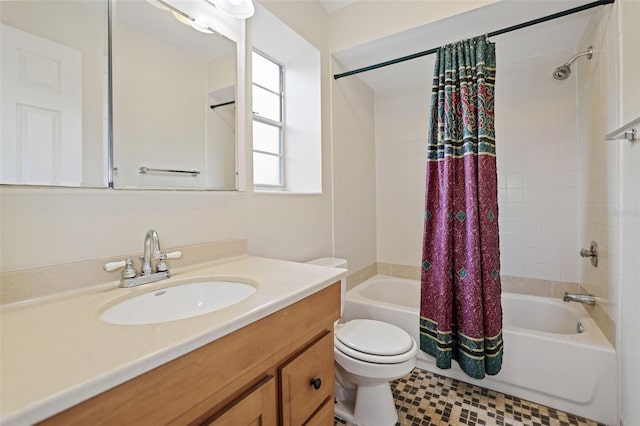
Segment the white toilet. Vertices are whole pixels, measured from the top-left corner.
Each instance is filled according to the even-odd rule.
[[[336,323],[334,341],[336,416],[361,426],[382,426],[395,425],[398,418],[389,382],[402,377],[411,372],[416,365],[416,355],[418,347],[414,339],[402,329],[389,323],[367,319],[358,319],[343,323]],[[335,258],[320,258],[307,263],[348,269],[347,260]],[[343,279],[342,283],[341,314],[344,308],[345,302],[346,283]]]

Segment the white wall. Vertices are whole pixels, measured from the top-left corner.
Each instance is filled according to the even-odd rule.
[[[638,266],[640,262],[640,192],[638,188],[640,181],[640,142],[632,144],[625,141],[616,141],[621,150],[621,160],[620,164],[622,189],[621,196],[621,216],[620,221],[621,251],[620,288],[619,292],[620,310],[618,333],[620,361],[621,395],[621,418],[625,426],[640,425],[640,405],[637,400],[640,393],[640,366],[638,359],[640,352],[640,312],[638,308],[640,299],[640,280],[638,276]],[[622,57],[621,62],[621,94],[622,104],[620,126],[640,116],[640,27],[638,23],[640,16],[640,2],[632,0],[624,0],[616,3],[620,11]]]
[[[619,118],[618,33],[617,14],[615,8],[598,8],[594,14],[578,45],[578,51],[584,51],[591,45],[595,51],[591,60],[581,58],[577,64],[579,141],[577,155],[580,166],[580,245],[587,248],[593,239],[599,247],[599,263],[597,268],[584,261],[579,262],[582,287],[599,297],[598,304],[615,324],[618,316],[619,265],[619,233],[620,187],[619,182],[620,174],[619,159],[620,144],[605,141],[604,135],[618,126]]]
[[[285,142],[286,168],[285,172],[287,191],[302,193],[320,193],[322,189],[321,150],[321,109],[320,94],[321,90],[320,67],[320,53],[316,51],[285,63],[285,111],[286,119]]]
[[[172,44],[144,32],[120,19],[114,24],[113,118],[114,165],[118,170],[114,177],[116,187],[205,187],[205,157],[208,78],[210,74],[209,65],[205,60]],[[138,171],[140,166],[163,169],[196,170],[201,172],[198,176],[169,174],[142,174]],[[176,26],[181,26],[180,22],[169,22]],[[204,37],[218,37],[214,35],[200,35]]]
[[[249,238],[249,253],[301,261],[332,254],[332,223],[330,151],[330,80],[326,13],[318,3],[317,10],[293,4],[283,8],[269,4],[269,8],[321,51],[323,146],[323,194],[310,196],[265,195],[248,192],[227,192],[121,191],[106,190],[46,188],[0,188],[0,271],[10,271],[105,257],[141,251],[144,233],[154,227],[159,233],[163,247],[168,247],[233,238]],[[250,143],[241,154],[250,166],[251,148]],[[239,129],[241,144],[245,134],[251,131],[249,127]],[[247,57],[243,55],[239,65],[244,69]],[[250,123],[249,112],[245,112],[244,123]]]
[[[374,102],[373,91],[356,78],[332,81],[333,147],[334,207],[335,234],[334,238],[335,256],[348,259],[351,272],[356,272],[376,262],[376,182],[375,171]],[[331,72],[340,72],[340,67],[334,60],[334,68]]]
[[[212,105],[218,105],[237,100],[235,78],[230,78],[227,82],[228,86],[222,88],[218,85],[218,90],[209,90],[207,98],[208,102],[207,112],[206,147],[206,187],[216,189],[237,189],[237,155],[236,132],[237,122],[236,118],[237,110],[235,103],[221,106],[214,109],[208,108]],[[232,59],[233,65],[231,75],[235,77],[236,60],[235,55]]]

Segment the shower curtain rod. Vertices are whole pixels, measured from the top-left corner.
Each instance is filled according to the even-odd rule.
[[[559,18],[596,7],[614,3],[616,0],[599,0],[587,4],[556,13],[499,30],[487,34],[488,37],[496,36]],[[345,77],[380,68],[414,59],[435,53],[440,49],[438,47],[387,61],[338,74],[334,74],[335,80]]]

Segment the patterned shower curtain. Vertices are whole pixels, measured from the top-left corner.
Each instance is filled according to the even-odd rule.
[[[441,47],[437,53],[431,100],[431,123],[428,142],[426,191],[421,279],[420,342],[421,349],[435,357],[437,366],[444,369],[451,367],[451,360],[455,359],[468,375],[478,379],[499,373],[501,367],[503,347],[498,225],[497,184],[495,149],[494,110],[495,46],[484,36]]]

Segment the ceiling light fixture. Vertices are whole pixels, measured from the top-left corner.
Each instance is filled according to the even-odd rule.
[[[172,11],[173,16],[180,22],[188,26],[189,26],[198,31],[207,34],[213,34],[216,32],[205,24],[185,14],[179,13],[175,11]]]
[[[193,20],[190,25],[194,29],[200,32],[207,34],[213,34],[214,32],[206,25],[196,20]]]
[[[249,18],[253,15],[255,10],[252,0],[208,0],[215,5],[218,10],[227,15],[235,18],[244,19]]]
[[[150,4],[160,9],[163,9],[171,12],[175,19],[184,24],[191,27],[196,30],[203,33],[208,34],[213,34],[217,32],[208,26],[208,25],[197,19],[176,8],[163,0],[145,0]],[[237,2],[244,0],[233,0]]]

